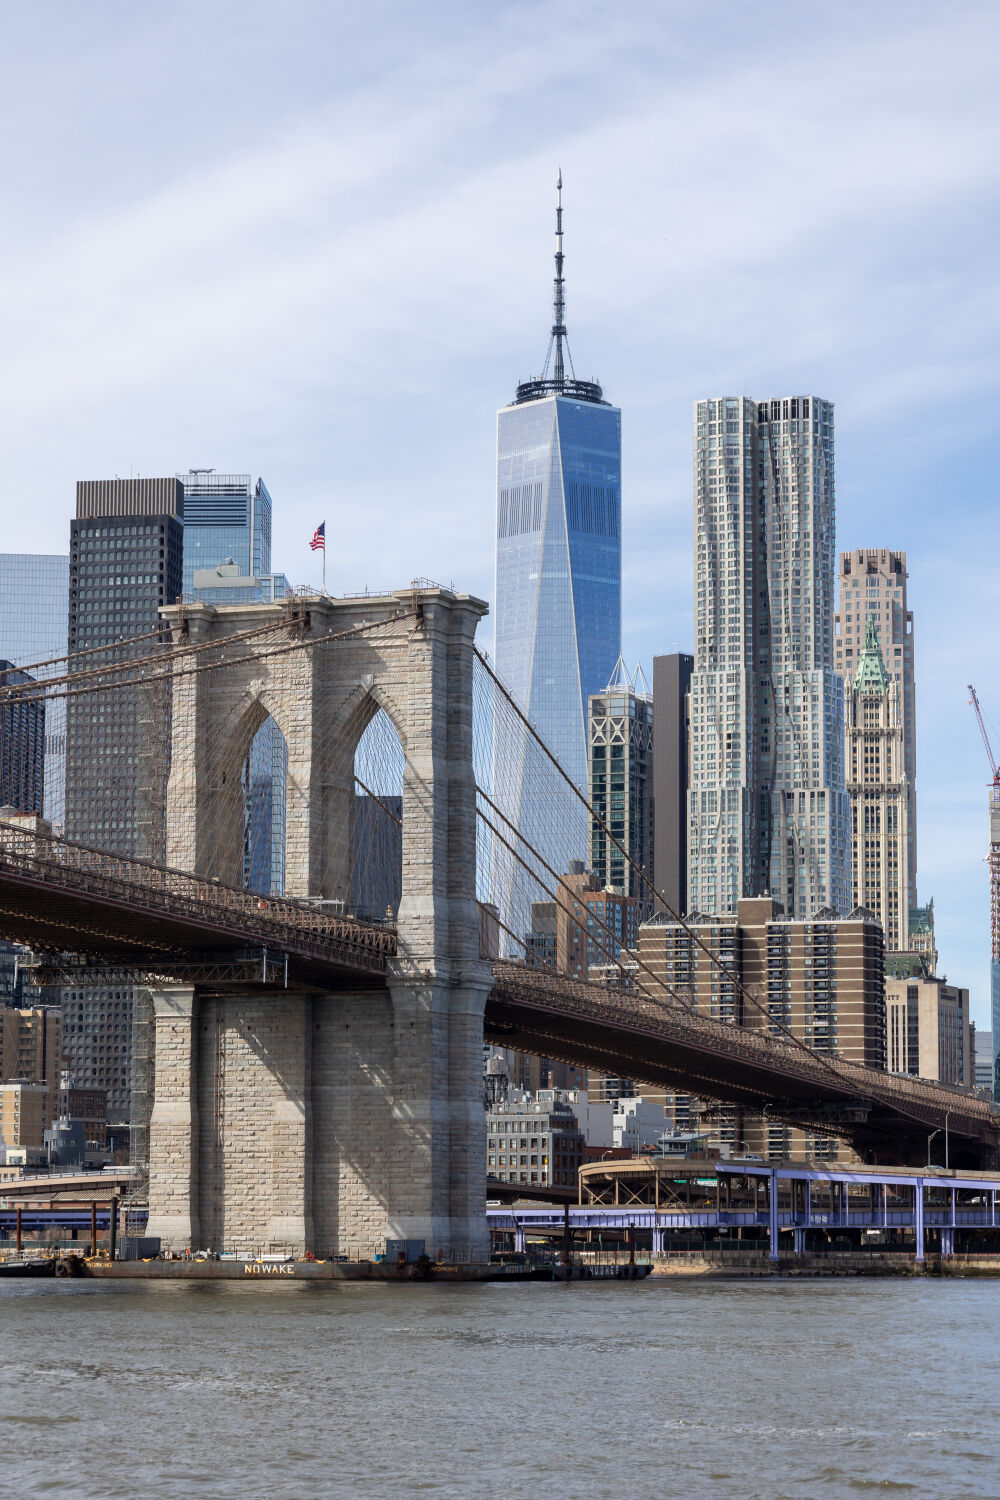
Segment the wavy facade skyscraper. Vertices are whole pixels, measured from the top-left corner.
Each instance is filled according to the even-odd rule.
[[[496,669],[552,753],[584,794],[588,781],[587,726],[588,697],[605,689],[621,651],[621,411],[606,401],[599,383],[576,378],[569,350],[564,311],[562,210],[560,174],[556,215],[554,321],[542,375],[518,384],[514,401],[498,412],[495,617]],[[522,757],[497,792],[514,823],[537,831],[546,827],[545,809],[533,805],[526,743]],[[554,822],[543,853],[554,868],[564,872],[570,859],[587,859],[588,823],[581,804],[579,825]]]
[[[731,916],[742,898],[769,894],[781,902],[789,918],[809,920],[826,907],[844,913],[849,907],[849,819],[844,777],[843,685],[835,672],[832,641],[835,529],[833,405],[817,397],[801,396],[759,401],[735,397],[700,401],[695,408],[695,651],[691,690],[691,741],[688,842],[688,900],[690,911]]]

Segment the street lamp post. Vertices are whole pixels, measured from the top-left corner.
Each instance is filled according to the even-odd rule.
[[[928,1143],[927,1166],[931,1167],[931,1143],[936,1135],[942,1133],[940,1127],[931,1132],[928,1136]]]

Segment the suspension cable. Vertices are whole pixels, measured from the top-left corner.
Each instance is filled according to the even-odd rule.
[[[528,731],[587,812],[588,816],[597,822],[639,879],[707,957],[711,963],[733,986],[742,999],[749,1002],[770,1026],[774,1026],[797,1046],[826,1065],[832,1073],[837,1073],[833,1063],[821,1053],[810,1047],[780,1020],[776,1020],[752,992],[748,991],[735,972],[720,959],[701,938],[698,933],[672,906],[662,893],[657,889],[570,778],[490,665],[482,652],[474,646],[474,650],[481,664]]]

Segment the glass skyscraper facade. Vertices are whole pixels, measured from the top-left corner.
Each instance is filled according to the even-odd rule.
[[[222,474],[206,468],[176,474],[184,488],[184,547],[182,592],[186,595],[193,593],[195,572],[232,561],[244,576],[261,577],[271,572],[271,497],[262,479],[254,483],[250,474]]]
[[[157,478],[79,482],[70,538],[69,645],[72,652],[96,651],[127,638],[144,637],[129,648],[129,655],[152,654],[160,648],[154,638],[161,607],[175,603],[181,587],[183,490],[176,478]],[[146,691],[109,692],[98,704],[87,694],[69,698],[67,724],[66,836],[100,849],[160,860],[164,858],[169,700],[167,689],[161,684]],[[130,1118],[133,1018],[137,1013],[141,1035],[150,1006],[148,993],[124,981],[115,986],[84,986],[63,989],[64,1053],[77,1085],[107,1090],[109,1121],[120,1122]],[[103,661],[99,654],[83,660],[89,665]]]
[[[596,383],[576,379],[569,356],[564,315],[561,185],[556,230],[555,320],[543,375],[519,384],[514,402],[498,412],[495,613],[495,658],[497,672],[568,776],[585,796],[588,784],[588,701],[609,682],[621,649],[621,416]],[[533,756],[526,740],[500,784],[495,775],[495,796],[509,818],[529,835],[554,869],[564,873],[571,859],[586,859],[590,833],[584,808],[556,817],[542,805],[528,770]]]
[[[592,823],[591,867],[603,886],[621,890],[635,899],[639,920],[652,916],[653,906],[649,887],[636,871],[642,871],[651,884],[653,877],[653,699],[639,667],[630,678],[620,658],[615,675],[603,693],[591,696],[589,710],[590,764],[590,799],[595,815]],[[616,842],[611,842],[604,830],[606,826]],[[636,868],[626,862],[626,853]]]
[[[58,555],[17,553],[0,553],[0,655],[18,666],[29,666],[65,653],[67,642],[67,616],[69,565],[69,554]]]
[[[236,605],[282,599],[290,588],[284,575],[270,575],[272,501],[263,479],[253,484],[250,474],[222,475],[210,470],[195,470],[178,476],[184,488],[183,545],[183,596],[212,605]],[[243,768],[244,808],[243,885],[249,889],[279,896],[284,890],[286,824],[287,744],[277,724],[270,717],[257,733]]]
[[[286,838],[286,809],[288,750],[284,736],[273,718],[268,718],[255,737],[242,770],[244,798],[244,843],[243,884],[246,889],[274,895],[284,894]]]
[[[699,401],[695,414],[695,516],[696,562],[695,657],[690,691],[691,737],[688,845],[689,910],[721,916],[735,914],[740,898],[769,894],[781,902],[788,917],[810,920],[820,909],[848,910],[849,815],[844,775],[843,683],[835,671],[832,637],[835,542],[833,406],[820,398],[804,396],[756,402],[743,397]]]
[[[620,653],[621,585],[620,411],[607,405],[553,395],[518,402],[498,413],[496,584],[496,670],[566,772],[584,792],[587,786],[587,706],[590,695],[606,688]]]
[[[42,812],[46,707],[40,689],[38,695],[26,694],[0,706],[0,805],[39,816]],[[37,680],[30,674],[18,669],[11,662],[0,659],[0,687],[27,688]]]
[[[69,591],[69,555],[0,553],[0,657],[22,668],[65,655],[67,648],[67,611]],[[43,812],[55,825],[63,822],[65,775],[65,699],[57,698],[47,703],[45,717],[45,756]],[[61,663],[33,672],[36,678],[61,675]]]

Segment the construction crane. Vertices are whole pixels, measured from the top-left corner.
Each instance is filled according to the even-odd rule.
[[[990,841],[989,867],[991,908],[991,991],[994,1056],[994,1096],[1000,1099],[1000,1081],[997,1077],[996,1061],[1000,1039],[997,1034],[1000,1021],[1000,774],[974,687],[970,683],[969,691],[993,777],[989,795]]]

